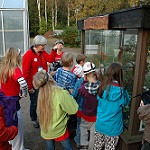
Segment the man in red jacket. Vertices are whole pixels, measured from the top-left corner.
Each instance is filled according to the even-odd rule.
[[[55,60],[56,54],[56,50],[54,49],[52,49],[51,54],[49,54],[44,50],[47,43],[47,41],[43,36],[37,35],[33,40],[33,46],[24,54],[22,63],[22,67],[23,75],[28,85],[28,89],[31,103],[30,104],[30,116],[32,121],[35,128],[39,128],[39,124],[37,118],[36,107],[37,109],[37,104],[38,90],[35,90],[33,87],[32,80],[33,82],[33,76],[35,75],[39,68],[44,68],[47,72],[48,70],[47,62],[51,63]]]
[[[6,127],[6,121],[4,115],[3,107],[0,105],[0,150],[11,150],[11,147],[8,141],[11,140],[17,135],[18,131],[17,127],[15,126]]]

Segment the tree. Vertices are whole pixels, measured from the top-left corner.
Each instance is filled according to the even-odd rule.
[[[93,16],[107,13],[118,10],[136,6],[145,5],[150,5],[150,0],[91,0],[41,0],[29,0],[29,8],[30,28],[30,33],[31,31],[34,36],[40,28],[39,32],[42,29],[42,32],[50,29],[51,27],[54,32],[54,28],[57,29],[62,29],[66,27],[67,26],[72,26],[77,24],[77,20]],[[47,28],[45,29],[43,31],[43,26]],[[45,21],[43,21],[43,16],[45,19]],[[37,24],[38,20],[40,22]],[[41,23],[42,25],[42,27],[41,28]],[[43,24],[45,23],[46,25]]]
[[[57,7],[57,0],[55,0],[55,28],[57,25],[57,10],[58,12]]]
[[[41,13],[40,15],[41,11],[40,4],[40,0],[37,0],[38,9],[39,21],[39,26],[41,30]]]
[[[70,1],[68,0],[68,18],[67,21],[68,19],[67,25],[70,26]]]
[[[46,26],[46,31],[47,29],[47,1],[45,0],[45,14]]]
[[[28,1],[29,9],[29,24],[30,36],[33,37],[38,34],[39,26],[39,20],[37,16],[38,16],[38,12],[37,1],[35,0],[30,0]]]

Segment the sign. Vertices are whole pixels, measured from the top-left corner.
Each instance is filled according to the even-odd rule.
[[[84,30],[97,29],[107,29],[105,30],[109,29],[109,15],[103,15],[105,16],[100,16],[88,18],[89,19],[84,20]]]

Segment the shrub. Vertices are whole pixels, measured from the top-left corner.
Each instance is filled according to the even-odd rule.
[[[72,26],[74,27],[66,27],[63,32],[62,34],[62,38],[66,46],[67,45],[71,45],[73,47],[79,47],[80,45],[80,41],[82,41],[78,39],[80,39],[79,36],[79,31],[78,31],[76,26]]]

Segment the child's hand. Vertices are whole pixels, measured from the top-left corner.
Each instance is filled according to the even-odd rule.
[[[19,92],[19,97],[21,98],[25,97],[20,93]]]
[[[144,103],[142,99],[140,105],[140,106],[144,106]]]
[[[58,44],[54,46],[53,49],[56,50],[58,49]]]
[[[29,93],[33,94],[35,91],[32,87],[30,90],[29,88]]]

